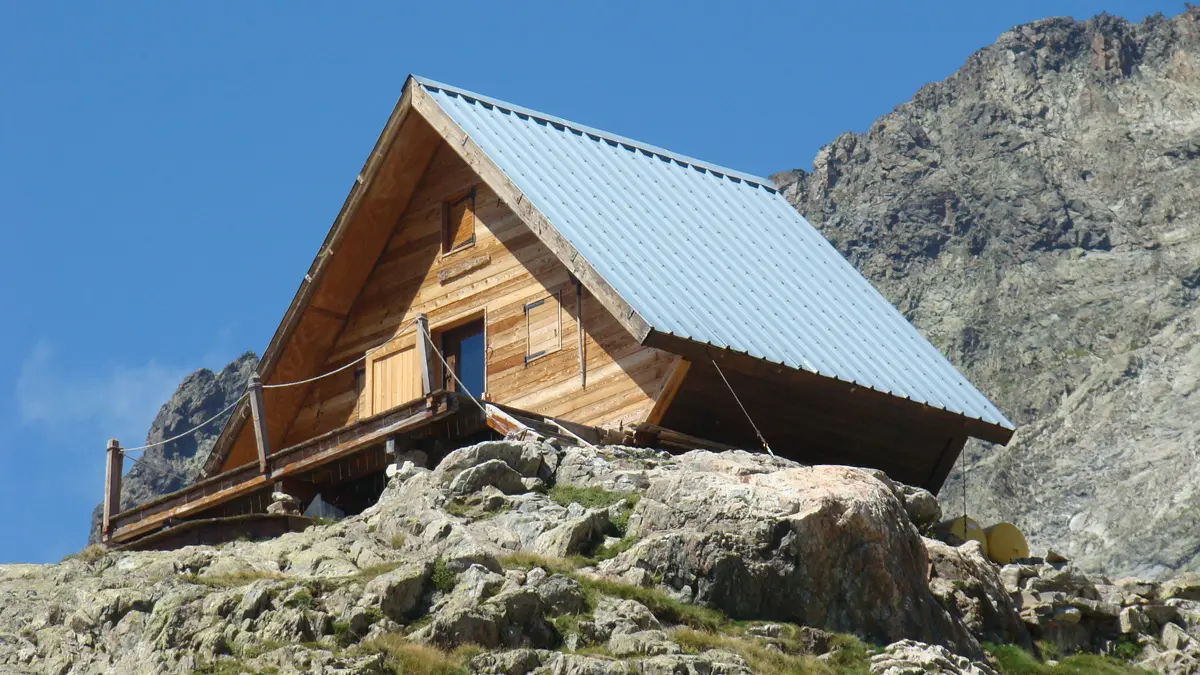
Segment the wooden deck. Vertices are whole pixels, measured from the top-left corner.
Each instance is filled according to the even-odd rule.
[[[270,454],[265,473],[256,461],[205,479],[178,491],[114,515],[109,545],[121,545],[170,525],[173,520],[194,518],[217,506],[271,487],[279,480],[304,474],[348,456],[371,445],[385,441],[388,437],[416,430],[453,415],[460,408],[456,394],[440,391],[429,396]]]

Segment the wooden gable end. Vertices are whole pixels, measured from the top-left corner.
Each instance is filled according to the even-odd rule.
[[[284,351],[322,359],[316,373],[332,371],[370,353],[365,362],[299,389],[303,397],[286,400],[277,394],[288,390],[267,390],[266,408],[273,424],[286,415],[285,431],[277,437],[272,425],[272,448],[287,447],[379,412],[379,392],[401,397],[420,390],[394,380],[408,372],[401,361],[383,367],[380,356],[401,351],[393,346],[414,339],[413,321],[418,314],[426,314],[436,341],[439,331],[478,319],[484,320],[486,392],[471,392],[492,401],[582,424],[611,427],[645,420],[679,356],[644,346],[586,289],[578,289],[564,264],[446,142],[439,141],[404,207],[389,214],[376,209],[376,220],[392,224],[376,256],[365,250],[356,258],[363,277],[357,289],[344,288],[340,298],[352,298],[352,304],[336,316],[321,311],[317,314],[337,324],[336,333],[327,329],[318,340],[298,332]],[[222,470],[245,464],[255,459],[253,435],[248,425],[239,432]],[[461,227],[455,229],[447,252],[447,222],[459,226],[468,218],[474,229],[469,245]],[[469,215],[462,213],[463,195],[471,195]],[[530,332],[529,306],[534,304],[534,331]],[[530,339],[535,340],[535,358],[530,358]]]
[[[258,367],[265,385],[299,381],[320,374],[329,357],[329,349],[343,328],[356,296],[394,228],[396,214],[404,211],[441,137],[411,106],[411,94],[406,91],[353,187],[334,225]],[[246,423],[248,406],[239,406],[204,467],[207,475],[248,463],[257,457],[254,436]],[[308,396],[311,385],[264,390],[265,418],[269,446],[279,449],[300,405]]]

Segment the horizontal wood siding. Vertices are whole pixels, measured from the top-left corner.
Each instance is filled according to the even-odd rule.
[[[584,350],[588,372],[586,389],[579,383],[578,322],[574,287],[564,266],[445,143],[439,147],[353,307],[327,362],[329,369],[345,364],[402,332],[408,332],[417,313],[427,314],[432,331],[481,315],[485,318],[487,399],[582,424],[610,427],[644,421],[678,356],[639,345],[625,328],[585,290],[583,297]],[[285,443],[290,445],[349,423],[368,413],[364,378],[351,370],[318,383],[290,427]],[[526,362],[527,339],[526,304],[552,295],[561,300],[561,325],[554,343],[565,347]],[[474,188],[475,192],[475,243],[447,255],[442,255],[444,203]],[[540,325],[542,338],[551,329]]]

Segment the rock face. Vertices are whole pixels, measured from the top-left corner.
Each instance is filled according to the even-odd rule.
[[[601,567],[611,574],[626,575],[637,569],[663,574],[663,582],[685,599],[718,607],[734,618],[761,618],[858,633],[881,643],[908,637],[953,645],[965,652],[975,651],[974,639],[943,608],[928,588],[928,554],[893,484],[874,472],[835,466],[799,467],[785,461],[734,450],[726,453],[692,452],[673,460],[674,469],[652,479],[636,510],[631,532],[643,539],[630,550]]]
[[[956,547],[922,537],[916,525],[927,519],[928,495],[893,483],[880,472],[839,466],[806,466],[756,453],[696,451],[677,456],[636,447],[565,448],[533,441],[497,441],[455,450],[430,470],[407,460],[394,470],[380,501],[357,516],[259,542],[240,541],[161,552],[104,552],[94,547],[57,565],[0,565],[0,673],[130,673],[261,672],[372,675],[394,672],[701,674],[748,675],[755,672],[868,672],[882,674],[994,675],[981,640],[1033,648],[1034,640],[1060,648],[1122,655],[1165,673],[1185,673],[1200,659],[1200,576],[1187,575],[1162,583],[1090,577],[1060,557],[998,567],[987,561],[975,541]],[[491,481],[476,481],[482,466],[488,474],[517,474],[507,493]],[[848,632],[879,647],[874,655],[854,638]]]
[[[171,398],[161,407],[146,436],[145,443],[123,442],[129,446],[149,444],[177,435],[212,417],[233,402],[244,392],[248,379],[258,364],[257,356],[250,351],[226,365],[218,374],[206,369],[198,370],[185,378]],[[122,482],[122,508],[129,508],[179,489],[192,481],[201,469],[204,460],[221,431],[224,419],[219,419],[188,437],[134,455],[141,457],[141,463],[134,465],[125,475]],[[102,514],[102,502],[93,509],[89,544],[98,542]]]
[[[775,176],[787,198],[1022,428],[1008,448],[967,447],[969,509],[980,522],[1014,521],[1037,548],[1057,546],[1084,568],[1114,574],[1156,575],[1200,568],[1200,510],[1190,508],[1200,481],[1200,172],[1200,6],[1173,17],[1154,16],[1137,25],[1105,14],[1083,22],[1057,17],[1014,28],[972,56],[948,79],[926,86],[863,134],[843,134],[819,152],[811,169]],[[961,478],[957,471],[944,490],[949,514],[961,513]]]
[[[477,672],[527,672],[547,666],[556,672],[751,673],[748,658],[760,658],[763,644],[799,659],[838,649],[821,629],[855,633],[881,644],[909,638],[941,646],[937,658],[963,664],[983,658],[978,639],[954,604],[945,602],[932,589],[928,547],[906,512],[906,491],[875,471],[835,466],[806,467],[760,454],[693,452],[678,456],[637,448],[559,448],[544,443],[500,441],[455,450],[432,470],[407,462],[396,470],[379,502],[358,516],[263,542],[244,541],[165,552],[116,552],[73,559],[54,565],[0,565],[0,672],[54,672],[191,673],[232,661],[253,671],[374,673],[382,671],[396,642],[410,650],[426,645],[449,651],[466,643],[490,650],[470,666]],[[730,618],[748,621],[719,645],[696,645],[688,628],[734,630]],[[607,655],[602,659],[562,651],[585,648]],[[517,480],[478,480],[480,474],[509,476]],[[983,620],[1005,630],[1002,618]]]

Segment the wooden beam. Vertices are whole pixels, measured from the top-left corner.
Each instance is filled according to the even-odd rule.
[[[106,466],[105,487],[103,507],[102,540],[107,542],[112,532],[113,516],[120,511],[120,501],[123,464],[123,452],[117,439],[110,439],[106,451]]]
[[[691,362],[680,357],[676,362],[669,376],[662,384],[655,396],[655,403],[645,422],[651,425],[656,425],[660,424],[684,381],[691,366]]]
[[[529,427],[518,420],[514,417],[498,407],[490,403],[485,405],[485,417],[487,426],[500,434],[506,436],[531,429]]]
[[[248,395],[250,402],[252,421],[255,437],[260,474],[268,474],[269,441],[265,422],[261,380],[259,374],[253,373],[249,379]]]
[[[635,426],[634,441],[639,444],[650,445],[665,445],[685,450],[698,449],[704,449],[721,451],[737,449],[735,447],[665,428],[654,424],[643,423]]]
[[[956,435],[948,439],[937,463],[927,479],[921,486],[936,495],[949,475],[967,440],[967,435]]]
[[[346,312],[341,312],[325,308],[315,304],[310,304],[307,310],[317,314],[321,314],[333,319],[344,320],[348,317]]]
[[[435,370],[431,343],[432,338],[429,329],[429,323],[426,315],[422,313],[417,315],[416,320],[417,333],[416,337],[418,353],[418,360],[421,368],[422,388],[422,394],[427,397],[434,389],[434,376]]]
[[[638,342],[643,342],[651,329],[650,325],[638,314],[530,201],[521,191],[448,114],[418,85],[412,88],[413,107],[448,143],[460,156],[563,264],[598,299]]]

